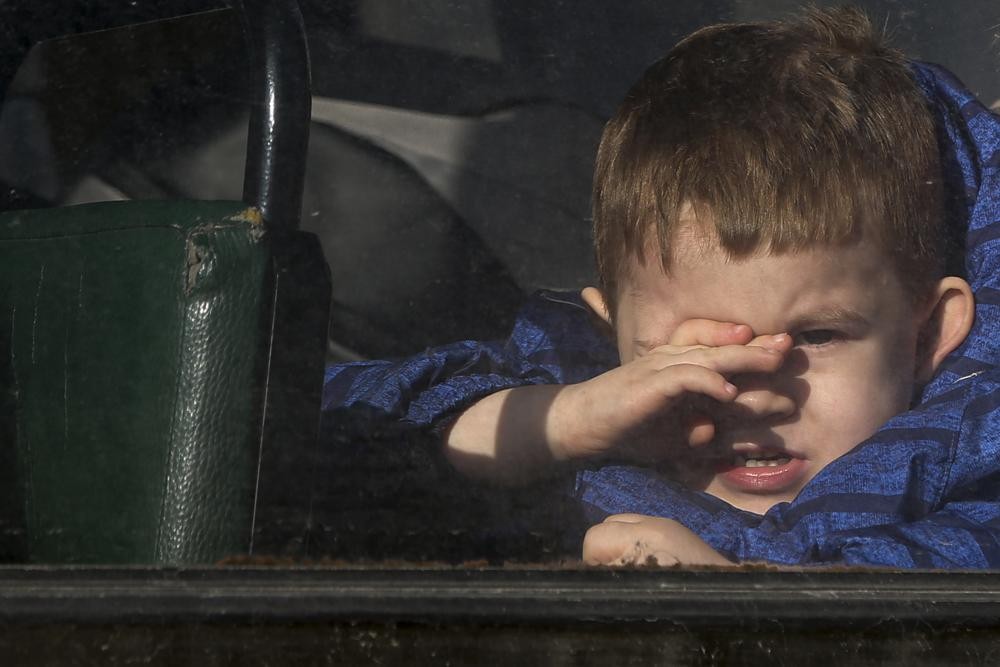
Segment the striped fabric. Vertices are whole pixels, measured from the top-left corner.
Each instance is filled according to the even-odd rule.
[[[950,73],[936,66],[917,63],[912,68],[937,115],[951,209],[949,222],[965,240],[967,276],[977,298],[976,322],[970,337],[943,364],[914,409],[892,419],[873,436],[820,472],[791,503],[780,503],[763,516],[741,511],[707,494],[691,491],[647,468],[610,464],[577,473],[574,493],[592,523],[614,513],[632,512],[673,518],[688,526],[714,547],[735,560],[763,560],[786,564],[838,564],[920,568],[1000,568],[1000,369],[1000,215],[1000,119],[982,106]],[[595,330],[577,296],[542,292],[525,307],[507,343],[460,342],[402,362],[365,362],[328,368],[324,408],[366,410],[376,419],[399,428],[434,428],[479,398],[502,388],[541,383],[572,383],[592,377],[616,364],[615,350]]]

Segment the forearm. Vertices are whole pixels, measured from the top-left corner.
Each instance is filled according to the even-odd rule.
[[[444,434],[444,445],[447,459],[458,471],[467,476],[507,484],[523,483],[539,478],[552,471],[566,457],[560,436],[568,430],[559,421],[558,400],[567,387],[563,385],[535,385],[503,390],[485,397],[464,411]]]

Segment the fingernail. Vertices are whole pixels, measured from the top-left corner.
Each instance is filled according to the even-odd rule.
[[[772,336],[772,341],[777,344],[783,344],[788,338],[788,334],[783,333]]]
[[[734,384],[727,382],[724,387],[727,393],[735,395],[738,391],[738,388]]]

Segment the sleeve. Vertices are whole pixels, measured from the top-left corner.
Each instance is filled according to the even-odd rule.
[[[465,341],[431,349],[408,359],[393,361],[369,361],[330,366],[326,373],[322,410],[328,413],[346,409],[358,414],[368,414],[370,424],[393,424],[398,428],[432,427],[442,424],[482,397],[507,388],[537,384],[562,384],[582,381],[615,365],[615,353],[610,343],[594,326],[589,313],[577,294],[543,291],[532,297],[520,312],[510,338],[504,342]]]
[[[1000,568],[1000,376],[995,372],[960,384],[936,401],[894,419],[869,440],[825,468],[791,503],[780,503],[763,516],[742,512],[715,498],[686,489],[649,471],[622,466],[586,471],[578,476],[576,491],[593,522],[611,513],[634,512],[677,519],[733,560],[766,561],[791,565],[825,565],[831,564],[904,568]]]
[[[465,479],[444,461],[436,431],[477,399],[502,389],[532,384],[577,382],[614,366],[614,349],[593,326],[577,295],[545,292],[534,297],[523,306],[508,341],[482,342],[466,341],[435,348],[405,360],[371,361],[332,366],[327,369],[323,400],[323,444],[316,456],[318,475],[331,481],[311,508],[320,539],[340,556],[453,562],[484,558],[497,563],[509,560],[540,560],[577,553],[586,525],[578,517],[578,507],[571,493],[572,475],[509,491]]]

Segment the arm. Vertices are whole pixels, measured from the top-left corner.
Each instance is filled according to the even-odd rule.
[[[346,556],[443,560],[467,557],[536,559],[575,552],[585,526],[574,520],[571,475],[512,493],[463,478],[448,465],[440,441],[440,431],[456,414],[483,396],[509,387],[583,380],[613,365],[614,350],[595,333],[588,339],[586,311],[580,306],[536,296],[524,306],[510,340],[483,343],[467,341],[428,350],[404,360],[368,361],[328,367],[324,389],[323,442],[315,456],[317,475],[330,481],[313,505],[318,520],[334,526],[339,552]],[[584,334],[566,341],[572,331]]]
[[[543,292],[532,297],[521,311],[508,341],[479,342],[466,341],[431,349],[406,359],[390,361],[367,361],[329,366],[324,385],[323,406],[327,427],[344,420],[360,423],[357,428],[376,429],[441,429],[468,407],[484,397],[511,387],[579,382],[595,376],[616,364],[616,354],[608,341],[592,328],[585,306],[571,295]]]

